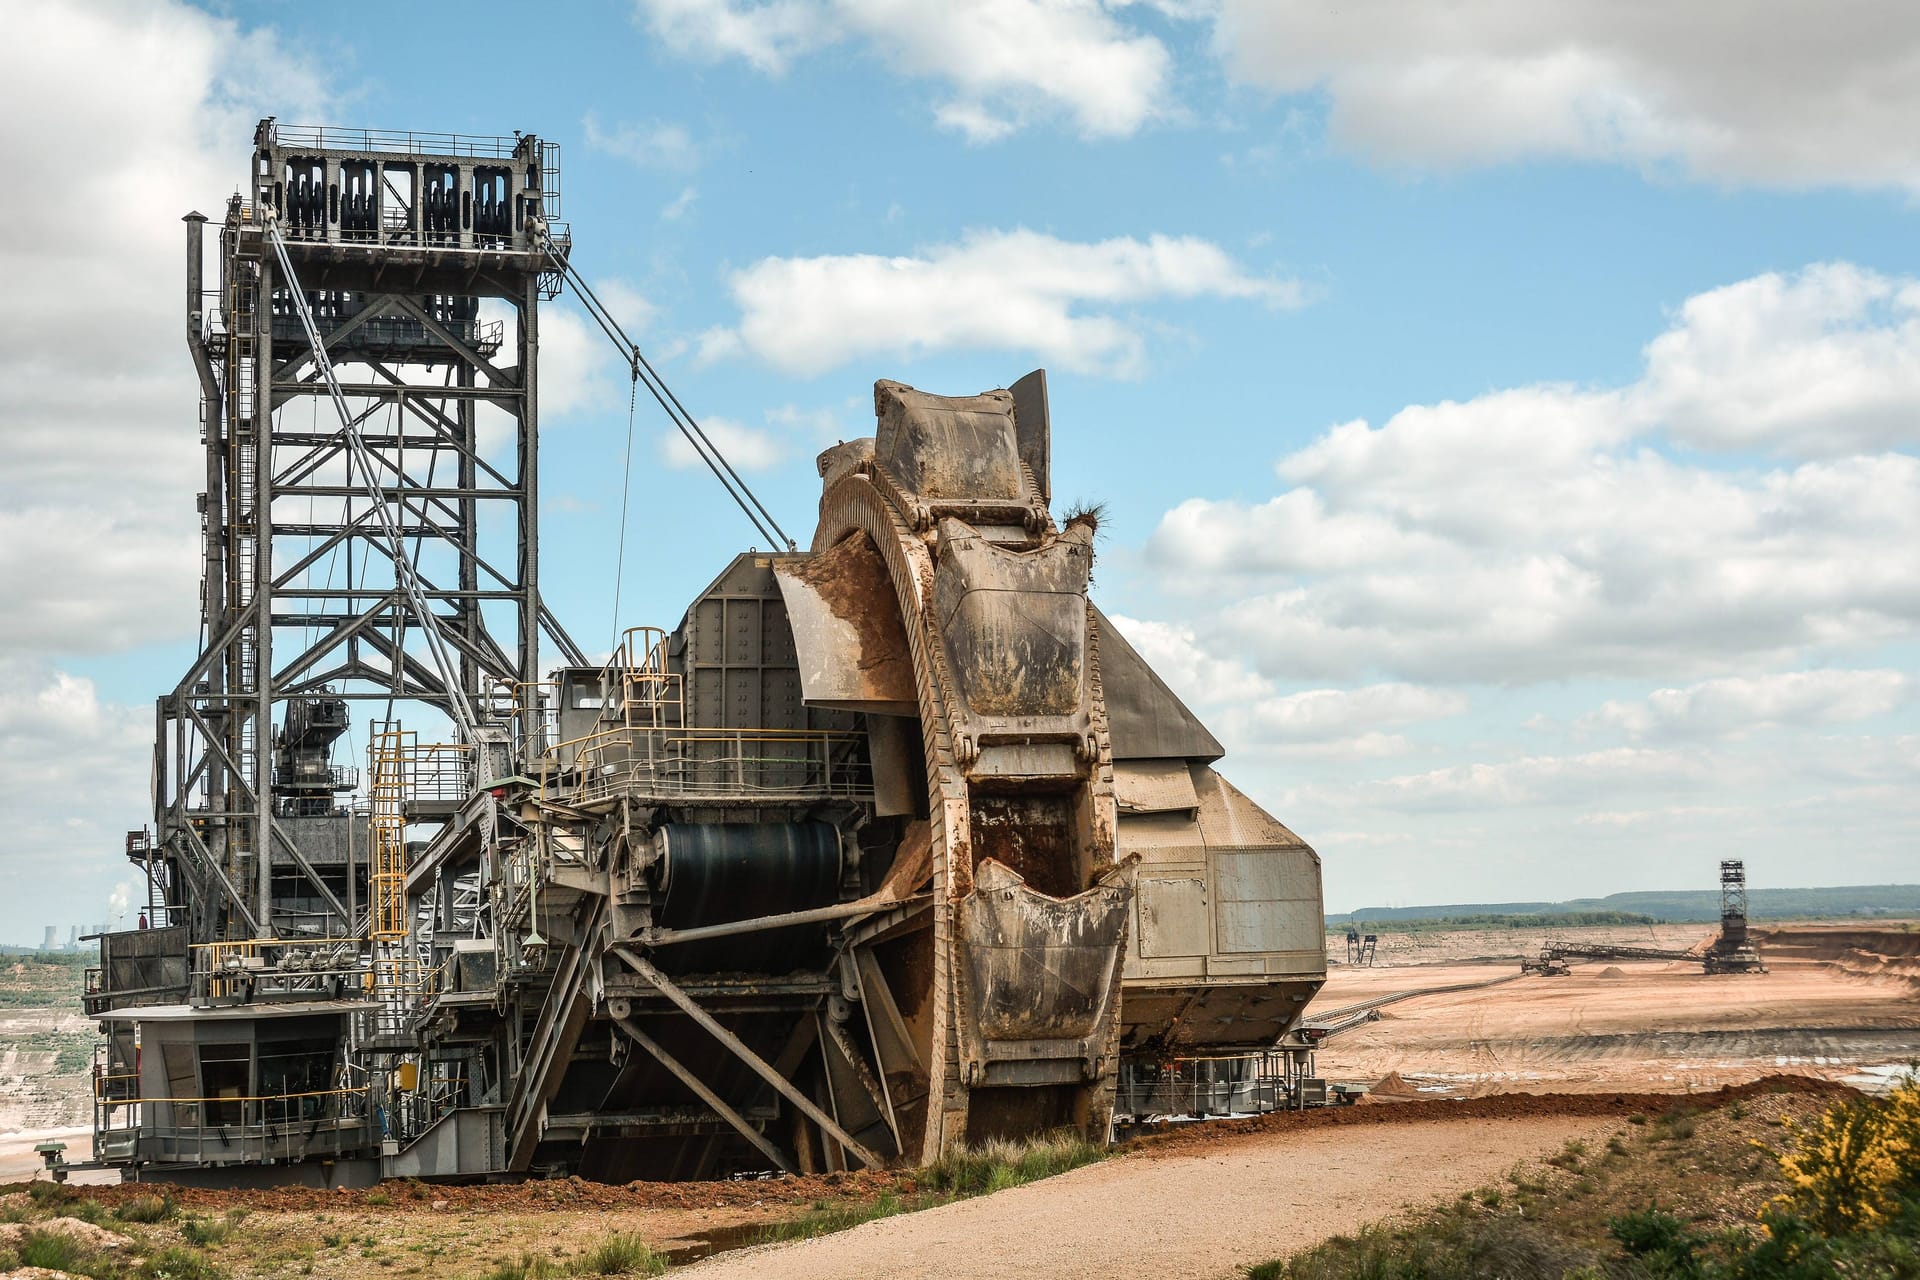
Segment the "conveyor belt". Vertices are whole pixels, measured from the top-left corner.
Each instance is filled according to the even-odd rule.
[[[1372,1016],[1378,1009],[1397,1002],[1418,997],[1487,988],[1516,980],[1525,975],[1510,973],[1500,977],[1473,982],[1445,984],[1409,990],[1325,1011],[1304,1024],[1303,1031],[1319,1031],[1318,1039],[1322,1040],[1372,1020]]]

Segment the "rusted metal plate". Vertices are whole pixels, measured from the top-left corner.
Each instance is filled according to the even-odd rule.
[[[1120,876],[1064,901],[1039,893],[999,862],[987,860],[976,869],[976,890],[961,903],[958,917],[963,969],[962,1035],[973,1083],[994,1083],[997,1074],[1011,1082],[1035,1082],[1047,1075],[1065,1079],[1092,1078],[1106,1053],[1132,894],[1130,883]],[[1066,1070],[1046,1071],[1042,1065],[1051,1062]]]
[[[1213,853],[1218,950],[1225,954],[1312,951],[1323,945],[1320,873],[1317,858],[1305,847],[1217,849]]]
[[[1139,932],[1142,958],[1188,957],[1205,955],[1211,947],[1207,885],[1202,878],[1143,878],[1138,883]]]
[[[970,711],[980,716],[1066,717],[1082,709],[1085,695],[1086,615],[1085,592],[1091,568],[1090,535],[1078,527],[1031,551],[1015,551],[995,545],[960,520],[940,520],[939,561],[934,584],[934,604],[953,669]]]
[[[928,394],[895,382],[882,380],[875,383],[877,426],[875,455],[878,462],[908,491],[935,503],[942,499],[1024,501],[1027,490],[1013,414],[1014,397],[1002,389],[975,396],[947,397]]]
[[[1198,808],[1198,801],[1190,767],[1185,760],[1125,760],[1114,763],[1114,782],[1116,802],[1121,814],[1190,813]]]
[[[1045,370],[1037,369],[1018,380],[1008,389],[1012,398],[1020,457],[1032,473],[1043,501],[1050,501],[1050,414]]]
[[[777,561],[774,570],[791,625],[799,664],[803,700],[809,705],[892,715],[916,715],[918,710],[911,656],[893,588],[880,555],[865,534],[858,534],[815,556]]]

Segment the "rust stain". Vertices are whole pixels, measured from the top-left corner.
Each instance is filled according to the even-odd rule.
[[[974,795],[970,826],[974,848],[973,867],[989,857],[1015,872],[1034,890],[1060,899],[1080,892],[1071,824],[1071,808],[1066,796]]]
[[[867,534],[862,531],[790,568],[791,575],[815,590],[835,616],[853,626],[861,641],[860,669],[864,672],[899,664],[911,665],[911,655],[896,596],[881,555]]]
[[[917,890],[932,876],[931,826],[927,820],[917,820],[907,824],[893,861],[875,897],[883,898],[905,898]]]

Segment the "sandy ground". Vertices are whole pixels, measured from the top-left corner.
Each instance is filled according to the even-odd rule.
[[[0,1134],[0,1184],[29,1180],[45,1169],[42,1158],[33,1149],[38,1143],[48,1141],[65,1142],[69,1158],[84,1159],[90,1151],[91,1129],[82,1127],[66,1127],[53,1129],[17,1131]]]
[[[883,1276],[912,1280],[1029,1280],[1039,1276],[1075,1280],[1146,1274],[1171,1280],[1213,1280],[1408,1208],[1448,1198],[1499,1178],[1522,1157],[1549,1154],[1570,1139],[1596,1140],[1621,1128],[1617,1119],[1552,1117],[1502,1120],[1437,1120],[1412,1124],[1268,1134],[1224,1144],[1213,1153],[1177,1156],[1129,1155],[1016,1189],[871,1224],[812,1241],[731,1252],[697,1264],[686,1273],[704,1280],[775,1275],[796,1280]]]
[[[1423,931],[1415,933],[1377,932],[1375,968],[1421,965],[1480,958],[1516,959],[1523,955],[1536,955],[1548,938],[1564,942],[1608,942],[1663,949],[1686,949],[1710,939],[1716,932],[1715,926],[1687,923],[1544,929],[1469,929]],[[1326,944],[1331,970],[1345,970],[1346,945],[1344,928],[1328,932]]]
[[[1466,1097],[1513,1090],[1587,1091],[1632,1088],[1698,1092],[1784,1070],[1837,1080],[1920,1056],[1920,936],[1796,926],[1762,942],[1770,973],[1706,976],[1699,966],[1677,962],[1585,961],[1564,977],[1531,976],[1483,990],[1422,997],[1388,1006],[1376,1021],[1329,1040],[1317,1056],[1320,1074],[1337,1081],[1369,1083],[1396,1072],[1417,1094]],[[1314,1007],[1330,1009],[1402,990],[1490,978],[1512,970],[1488,963],[1441,963],[1412,966],[1333,969]]]

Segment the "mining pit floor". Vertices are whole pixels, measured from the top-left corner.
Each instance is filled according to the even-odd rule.
[[[1318,1071],[1331,1080],[1371,1086],[1377,1099],[1472,1097],[1508,1092],[1634,1090],[1700,1092],[1783,1072],[1865,1085],[1920,1057],[1920,932],[1840,926],[1793,926],[1757,935],[1768,973],[1707,976],[1699,964],[1676,961],[1588,961],[1574,964],[1568,976],[1530,975],[1498,986],[1419,997],[1380,1009],[1378,1020],[1331,1038],[1318,1053]],[[1314,1007],[1335,1008],[1406,990],[1482,980],[1511,971],[1515,962],[1466,959],[1441,954],[1419,963],[1332,968]],[[1665,927],[1672,937],[1612,937],[1639,946],[1687,947],[1711,937],[1697,926]],[[1459,939],[1454,949],[1488,951],[1498,939]]]

